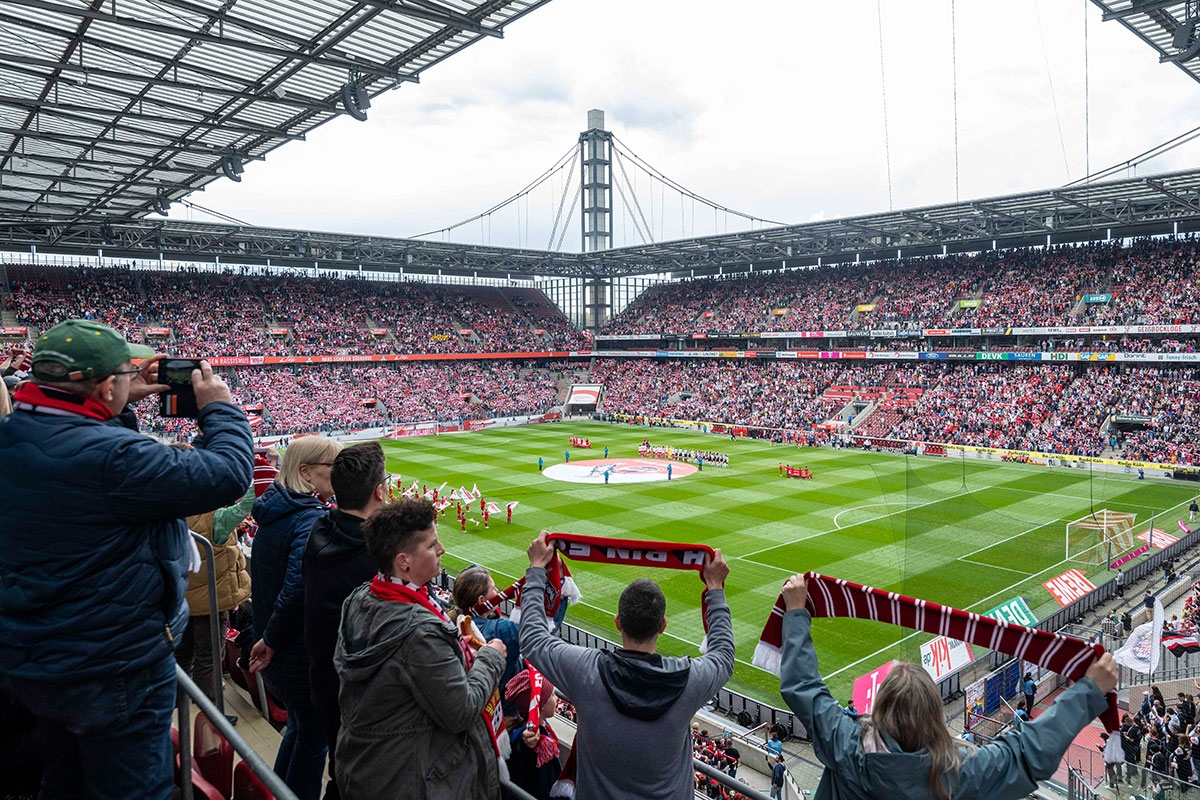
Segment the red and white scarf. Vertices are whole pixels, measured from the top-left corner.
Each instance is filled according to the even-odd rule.
[[[696,571],[698,575],[702,572],[706,559],[712,560],[714,550],[706,545],[689,543],[676,543],[621,539],[556,532],[548,535],[547,539],[559,553],[573,560],[590,562],[633,566]],[[707,605],[704,599],[705,589],[701,591],[701,610],[705,636],[700,645],[700,652],[704,653],[707,649]]]
[[[75,415],[105,421],[113,418],[114,414],[108,407],[94,398],[80,396],[32,383],[25,383],[13,396],[13,405],[15,410],[58,415]]]
[[[1092,663],[1104,653],[1103,646],[1072,637],[1014,624],[930,602],[810,572],[805,575],[808,585],[806,608],[813,617],[846,617],[873,620],[960,640],[1019,658],[1061,674],[1074,681],[1082,678]],[[780,675],[782,656],[782,624],[785,607],[780,593],[756,647],[751,663]],[[1115,691],[1108,694],[1108,707],[1100,718],[1110,732],[1117,730],[1119,723]]]
[[[539,732],[540,736],[538,744],[535,750],[536,755],[535,762],[537,767],[541,767],[558,757],[559,751],[559,742],[556,734],[548,724],[543,724],[541,717],[541,696],[544,686],[544,676],[529,663],[525,662],[529,679],[530,691],[530,696],[527,714],[528,725],[529,729]]]
[[[545,596],[544,605],[548,621],[552,620],[558,612],[561,602],[565,600],[570,605],[582,600],[582,595],[574,581],[568,566],[557,555],[548,569],[548,588]],[[509,616],[512,622],[519,623],[521,615],[521,593],[525,583],[523,576],[510,586],[490,598],[482,600],[470,609],[472,616],[486,616],[494,612],[499,612],[503,603],[508,600],[514,601],[514,606]]]
[[[451,622],[440,606],[429,598],[427,586],[416,591],[405,584],[378,573],[371,581],[369,591],[378,598],[385,601],[407,603],[420,606],[444,621]],[[481,713],[490,735],[495,753],[498,760],[501,777],[507,781],[507,771],[504,762],[511,750],[503,746],[508,744],[507,736],[503,734],[504,724],[500,693],[498,687],[493,690]],[[464,659],[465,669],[470,670],[476,658],[475,652],[460,635],[456,637]]]

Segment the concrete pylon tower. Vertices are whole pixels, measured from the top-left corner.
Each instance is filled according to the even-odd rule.
[[[582,252],[586,253],[610,249],[612,244],[612,134],[604,129],[604,111],[588,110],[588,129],[580,134],[580,142],[582,201]]]

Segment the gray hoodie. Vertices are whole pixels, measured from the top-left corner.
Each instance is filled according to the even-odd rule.
[[[727,682],[734,668],[734,646],[730,613],[723,590],[708,590],[705,595],[708,607],[708,653],[700,658],[670,657],[620,650],[608,652],[568,644],[551,634],[544,608],[546,570],[530,567],[521,599],[520,639],[522,654],[573,702],[578,712],[576,800],[599,798],[672,798],[688,800],[695,796],[690,727],[692,716]]]

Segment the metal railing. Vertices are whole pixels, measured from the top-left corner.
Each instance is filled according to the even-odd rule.
[[[180,771],[181,789],[183,800],[193,800],[191,730],[191,702],[195,702],[211,723],[274,796],[278,800],[297,800],[296,796],[262,758],[236,731],[225,716],[180,666],[176,665],[176,677],[180,689],[177,706],[180,755]]]

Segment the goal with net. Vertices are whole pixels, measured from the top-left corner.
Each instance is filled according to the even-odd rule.
[[[1088,564],[1105,564],[1133,549],[1137,543],[1134,529],[1136,514],[1100,509],[1084,517],[1067,523],[1066,530],[1066,560]]]

